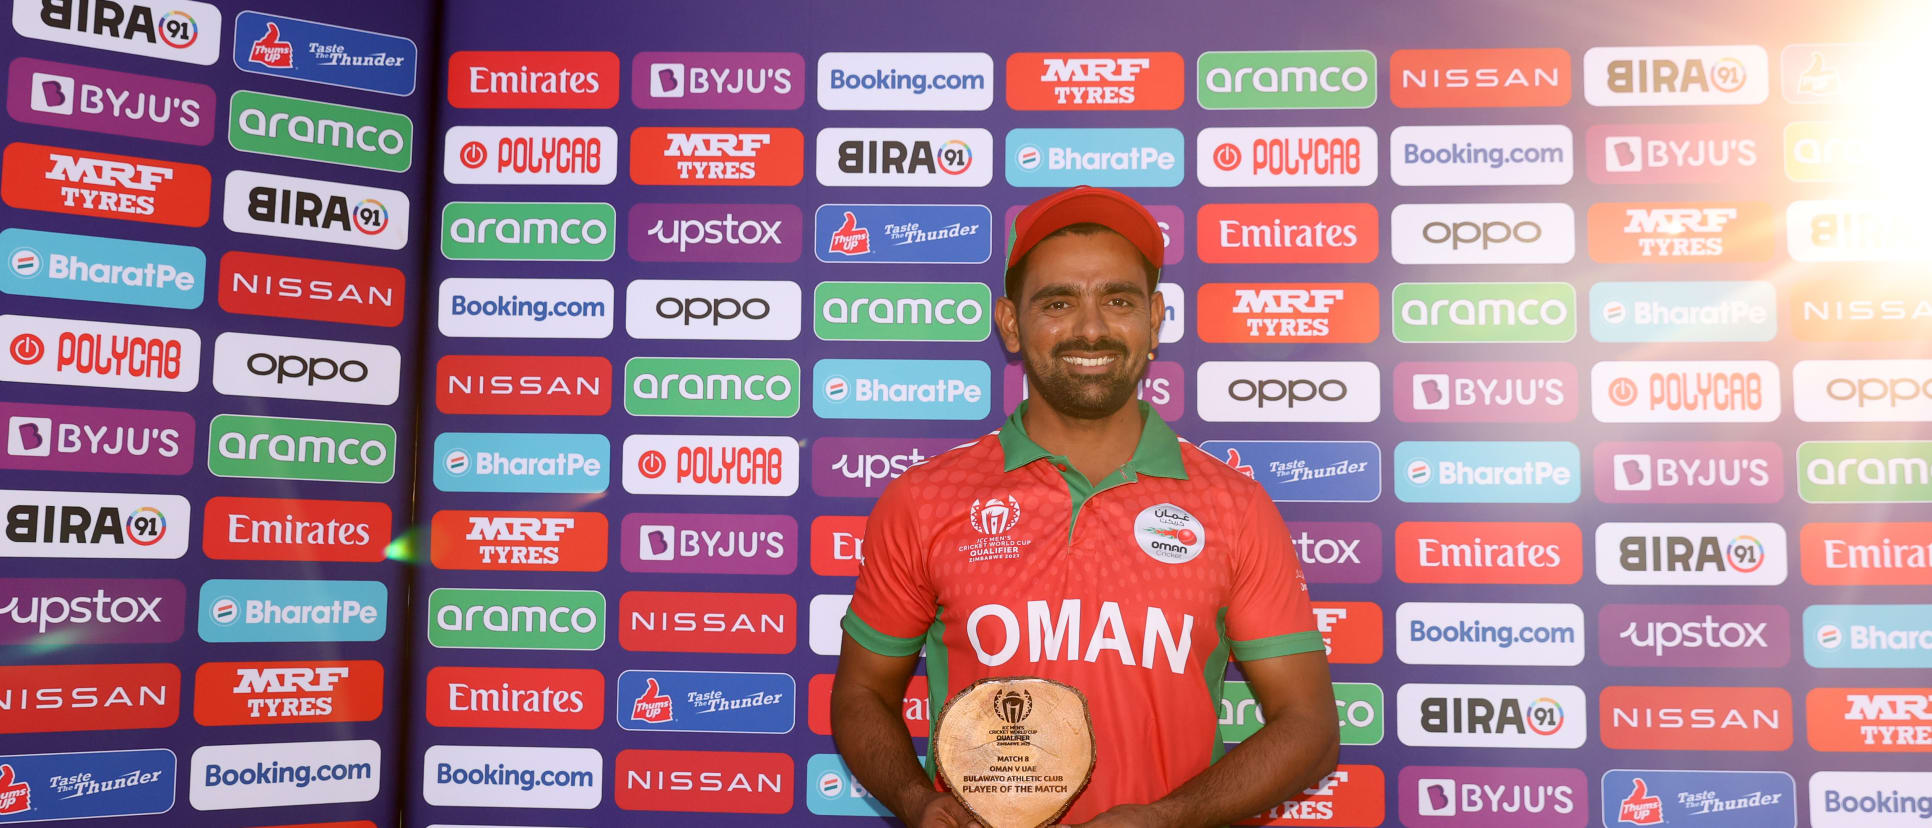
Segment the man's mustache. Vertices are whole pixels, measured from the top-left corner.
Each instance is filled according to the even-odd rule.
[[[1052,352],[1052,356],[1057,357],[1065,356],[1077,352],[1112,352],[1123,356],[1127,355],[1127,347],[1123,341],[1109,339],[1103,339],[1092,341],[1067,341],[1056,346]]]

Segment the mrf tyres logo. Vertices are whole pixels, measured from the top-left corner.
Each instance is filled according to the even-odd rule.
[[[707,128],[639,127],[630,134],[630,175],[633,182],[640,185],[717,186],[794,186],[803,178],[803,134],[793,128]]]
[[[1710,262],[1759,262],[1769,260],[1774,249],[1775,214],[1762,202],[1608,202],[1591,205],[1587,220],[1590,257],[1601,263]]]
[[[233,232],[395,250],[406,246],[411,222],[409,197],[400,191],[303,178],[235,170],[224,179],[223,222]]]
[[[12,24],[16,33],[29,38],[120,53],[208,66],[219,59],[223,16],[217,5],[193,0],[91,0],[17,0],[13,4]]]
[[[18,142],[7,145],[0,171],[0,198],[11,207],[65,214],[199,228],[207,223],[211,178],[207,169],[199,165]]]
[[[1398,689],[1398,734],[1401,742],[1408,746],[1574,749],[1582,746],[1586,739],[1588,708],[1583,690],[1573,685],[1405,684]]]
[[[386,483],[394,477],[397,443],[396,431],[388,424],[222,414],[211,420],[207,467],[215,476],[226,477],[366,483]]]
[[[1006,63],[1006,96],[1008,105],[1015,110],[1178,110],[1185,95],[1185,64],[1180,54],[1168,52],[1022,53],[1011,54]]]

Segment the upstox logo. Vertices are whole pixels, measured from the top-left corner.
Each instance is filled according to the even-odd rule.
[[[634,357],[626,363],[625,410],[635,416],[742,417],[792,417],[799,411],[800,368],[796,360],[784,359],[654,357]]]
[[[1575,293],[1573,286],[1563,282],[1479,283],[1399,283],[1391,296],[1392,331],[1397,341],[1406,343],[1567,342],[1576,336]]]
[[[1183,134],[1176,129],[1013,129],[1006,134],[1005,167],[1007,184],[1017,187],[1069,187],[1083,184],[1104,187],[1174,187],[1183,181],[1186,166]]]
[[[430,591],[428,613],[428,640],[434,648],[573,650],[597,650],[605,644],[605,596],[596,590],[548,590],[443,588]]]
[[[1861,668],[1926,669],[1932,665],[1932,604],[1896,605],[1814,605],[1806,608],[1803,615],[1803,644],[1806,663],[1818,668]]]
[[[607,463],[610,453],[608,438],[598,434],[559,434],[446,432],[435,437],[433,452],[433,484],[442,492],[598,493],[605,492],[609,481]]]
[[[13,228],[0,230],[0,252],[7,256],[6,273],[0,273],[0,292],[15,295],[183,309],[198,308],[203,301],[207,260],[201,250],[193,247]]]
[[[975,360],[907,360],[825,359],[813,364],[813,412],[821,418],[959,420],[981,420],[990,412],[991,374],[988,364]]]
[[[376,423],[221,414],[210,421],[207,459],[209,471],[219,477],[229,477],[369,483],[386,483],[394,477],[397,438],[394,428],[384,423]]]
[[[442,256],[455,260],[568,261],[607,261],[614,255],[616,212],[609,203],[514,202],[451,202],[443,209],[441,245]]]
[[[991,289],[979,282],[821,282],[815,287],[813,330],[818,339],[830,341],[908,341],[977,342],[985,340],[991,333]]]
[[[330,642],[382,640],[386,632],[387,587],[379,581],[274,580],[241,580],[217,579],[205,581],[200,590],[197,627],[200,638],[208,642]]]
[[[1365,109],[1377,101],[1377,59],[1369,50],[1339,50],[1335,51],[1252,51],[1204,52],[1197,60],[1197,104],[1207,110],[1307,109]]]
[[[413,156],[413,125],[408,115],[249,91],[240,89],[231,96],[229,108],[228,141],[235,149],[247,152],[401,173],[410,168]]]
[[[1567,442],[1443,442],[1409,441],[1398,443],[1393,453],[1396,496],[1404,502],[1480,503],[1573,503],[1580,494],[1580,453],[1575,444]]]
[[[1806,441],[1798,447],[1797,460],[1800,471],[1799,493],[1807,503],[1897,503],[1932,502],[1932,441]]]

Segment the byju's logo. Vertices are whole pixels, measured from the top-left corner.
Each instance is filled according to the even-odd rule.
[[[1602,824],[1607,827],[1692,824],[1717,828],[1763,828],[1798,825],[1795,783],[1791,775],[1780,771],[1654,770],[1615,770],[1606,771],[1601,779]],[[1812,825],[1824,828],[1825,824],[1814,820]]]
[[[1580,494],[1580,453],[1572,442],[1447,442],[1403,441],[1395,447],[1392,461],[1395,471],[1395,489],[1398,499],[1407,502],[1480,503],[1573,503]]]
[[[21,57],[9,62],[7,113],[20,122],[206,146],[213,138],[214,91],[206,85]]]
[[[1667,182],[1698,183],[1741,183],[1761,174],[1760,162],[1771,155],[1776,145],[1768,130],[1753,124],[1690,123],[1686,124],[1609,124],[1592,127],[1586,134],[1589,178],[1599,184]]]
[[[1583,690],[1575,686],[1555,685],[1405,684],[1398,689],[1398,733],[1401,743],[1411,746],[1576,749],[1586,741],[1588,708]]]
[[[1777,332],[1776,291],[1769,282],[1600,282],[1592,286],[1589,296],[1591,337],[1600,342],[1760,342],[1772,340]],[[1803,394],[1794,396],[1802,404]]]
[[[304,178],[237,170],[230,172],[224,182],[224,225],[233,232],[395,250],[404,248],[412,222],[409,196],[401,191]]]
[[[1775,585],[1783,583],[1787,575],[1788,559],[1785,530],[1778,523],[1603,523],[1595,530],[1596,574],[1602,583],[1613,585],[1692,585],[1696,586]]]
[[[1396,417],[1403,422],[1569,422],[1576,417],[1577,378],[1575,366],[1566,362],[1497,363],[1404,363],[1397,364],[1394,388]]]
[[[799,337],[802,293],[796,281],[673,280],[638,279],[629,283],[626,292],[626,333],[633,339],[788,341]]]
[[[0,824],[62,820],[91,819],[167,813],[175,806],[177,756],[166,748],[89,752],[13,755],[0,755]]]
[[[1381,454],[1375,443],[1362,441],[1206,441],[1200,448],[1258,482],[1275,502],[1374,502],[1381,494]]]
[[[437,648],[565,650],[597,650],[605,641],[605,600],[602,593],[594,590],[552,590],[439,588],[431,591],[428,603],[429,643]]]
[[[199,593],[198,632],[203,641],[222,643],[237,642],[332,642],[381,640],[386,634],[387,587],[379,581],[273,580],[237,580],[217,579],[204,582]]]
[[[212,65],[219,57],[223,16],[217,5],[191,0],[107,0],[99,5],[74,5],[56,0],[16,3],[13,14],[13,30],[26,37],[77,46],[200,65]]]
[[[0,454],[0,469],[180,475],[193,468],[195,423],[186,412],[16,403],[0,403],[0,425],[5,427],[4,454]]]
[[[785,263],[798,260],[803,236],[802,215],[797,206],[781,204],[696,204],[642,203],[632,205],[627,215],[628,230],[627,253],[634,260],[642,262],[732,262]]]
[[[1177,129],[1014,129],[1006,134],[1005,166],[1007,183],[1015,187],[1068,187],[1082,184],[1107,187],[1171,187],[1179,185],[1185,177],[1184,137]]]
[[[1923,669],[1932,666],[1932,619],[1932,605],[1813,605],[1806,608],[1803,617],[1804,654],[1807,663],[1814,667],[1837,668]]]
[[[140,559],[180,559],[185,553],[193,514],[185,497],[174,495],[8,490],[0,490],[0,504],[5,504],[5,529],[0,535],[0,558],[25,557]]]
[[[981,111],[989,108],[993,99],[993,61],[989,54],[976,52],[826,52],[817,57],[817,98],[819,107],[826,110],[957,111]]]
[[[406,97],[414,91],[418,66],[416,44],[409,39],[377,32],[246,10],[235,17],[233,64],[242,71]]]
[[[715,733],[746,733],[785,734],[793,730],[797,705],[795,680],[788,674],[748,672],[701,672],[670,670],[626,670],[618,676],[615,720],[624,730]]]
[[[815,155],[817,179],[822,186],[947,187],[983,187],[990,183],[994,158],[992,134],[985,129],[870,129],[828,128],[817,133]]]
[[[1396,784],[1401,805],[1401,825],[1417,828],[1584,828],[1588,823],[1589,784],[1584,772],[1572,768],[1408,766],[1401,770]]]
[[[1781,454],[1777,444],[1766,442],[1604,442],[1593,448],[1594,487],[1597,498],[1608,503],[1775,503],[1785,496]]]
[[[433,483],[439,490],[449,492],[509,492],[598,493],[607,490],[609,481],[607,466],[610,450],[608,439],[598,434],[552,434],[445,432],[436,436],[432,456],[434,460]]]
[[[706,573],[744,575],[789,575],[796,569],[799,531],[796,520],[788,515],[632,513],[624,516],[621,527],[623,569],[628,571],[650,573]]]
[[[813,364],[813,412],[821,418],[864,419],[980,420],[990,413],[991,371],[987,363],[975,360],[909,360],[825,359]]]
[[[815,213],[815,256],[825,262],[933,263],[981,264],[990,259],[992,220],[990,210],[982,205],[925,205],[829,204],[820,206]]]
[[[7,256],[6,273],[0,273],[0,293],[18,295],[182,309],[199,308],[205,291],[206,258],[199,249],[184,246],[10,228],[0,231],[0,252]]]
[[[640,52],[631,60],[632,103],[641,110],[680,109],[796,110],[803,104],[806,88],[805,59],[795,52]]]

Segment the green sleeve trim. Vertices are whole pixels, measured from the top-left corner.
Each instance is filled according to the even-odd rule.
[[[1323,650],[1325,646],[1320,632],[1313,630],[1248,641],[1233,641],[1232,652],[1238,661],[1251,661],[1268,658]]]
[[[904,638],[891,636],[876,630],[861,619],[849,609],[842,619],[841,626],[857,642],[869,650],[882,655],[898,657],[917,655],[924,643],[924,634]]]

